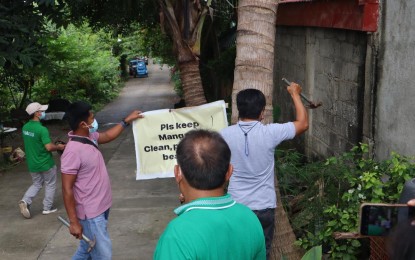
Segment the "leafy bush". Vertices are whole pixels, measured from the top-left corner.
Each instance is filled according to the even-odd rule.
[[[42,76],[37,81],[33,88],[32,99],[41,102],[48,102],[49,99],[58,98],[64,98],[72,101],[77,100],[84,100],[98,107],[114,98],[121,83],[119,69],[118,71],[119,62],[116,57],[112,56],[111,47],[110,43],[104,43],[103,39],[107,39],[109,37],[103,32],[94,33],[87,25],[77,28],[71,25],[66,29],[55,30],[57,37],[52,37],[45,40],[48,51],[48,63],[41,64]],[[48,30],[54,30],[52,27]]]
[[[284,205],[287,209],[295,231],[299,238],[296,244],[305,249],[310,249],[315,246],[322,245],[333,259],[357,259],[361,253],[368,250],[362,246],[361,241],[353,239],[337,240],[333,238],[333,232],[356,232],[358,227],[358,220],[360,204],[364,202],[374,202],[397,203],[405,182],[415,176],[415,165],[410,157],[402,156],[393,152],[390,159],[378,162],[369,158],[367,145],[362,144],[338,157],[331,157],[324,161],[308,163],[304,164],[304,157],[296,152],[288,151],[278,151],[276,164],[279,183]]]

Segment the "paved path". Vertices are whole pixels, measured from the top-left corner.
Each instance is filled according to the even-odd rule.
[[[99,148],[103,153],[111,179],[113,195],[113,206],[110,213],[109,228],[110,235],[113,242],[113,259],[152,259],[152,255],[159,236],[167,224],[174,216],[172,211],[178,204],[178,193],[176,184],[172,178],[141,181],[135,181],[135,155],[131,127],[116,140]],[[32,204],[32,219],[24,219],[20,214],[17,203],[31,183],[25,162],[8,171],[0,176],[0,259],[16,260],[33,259],[51,260],[70,259],[76,248],[78,243],[69,233],[67,229],[55,218],[59,215],[66,216],[63,204],[59,177],[55,203],[59,210],[56,214],[45,216],[41,214],[42,209],[43,189]],[[169,74],[166,66],[161,71],[159,66],[149,64],[149,78],[131,79],[115,101],[103,108],[96,116],[100,129],[104,129],[112,123],[118,122],[135,108],[144,111],[165,108],[172,108],[174,103],[178,101],[169,81]],[[59,157],[55,154],[55,161],[59,163]],[[66,136],[63,128],[61,137]]]

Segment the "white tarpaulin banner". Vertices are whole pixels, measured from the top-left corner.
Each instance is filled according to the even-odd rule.
[[[176,162],[176,151],[179,141],[183,138],[185,133],[194,129],[205,129],[219,131],[228,126],[225,103],[223,100],[214,102],[199,106],[179,109],[166,109],[144,112],[144,118],[133,121],[133,128],[136,156],[137,169],[136,176],[136,180],[159,178],[174,177],[173,169]]]

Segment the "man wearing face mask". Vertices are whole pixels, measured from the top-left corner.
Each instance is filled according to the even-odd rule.
[[[81,240],[79,246],[72,259],[101,259],[99,260],[111,259],[112,255],[112,244],[107,231],[107,225],[110,208],[112,204],[112,197],[110,181],[103,157],[101,153],[98,149],[98,144],[102,144],[110,142],[117,138],[130,123],[138,118],[142,118],[141,111],[134,111],[124,119],[120,120],[120,123],[109,129],[101,133],[97,132],[98,124],[91,111],[92,107],[85,102],[79,101],[70,105],[66,114],[72,131],[68,133],[69,139],[64,152],[61,157],[62,187],[63,198],[70,224],[69,232],[78,239],[82,239],[83,233],[88,237],[96,240],[96,244],[91,252],[87,250],[89,246],[84,240]]]
[[[56,167],[51,151],[64,150],[65,145],[61,144],[56,145],[51,142],[48,129],[41,124],[40,120],[44,119],[48,105],[42,105],[36,102],[27,105],[26,112],[30,115],[30,120],[23,126],[22,131],[26,155],[26,159],[29,171],[32,177],[33,182],[19,202],[20,213],[26,218],[31,218],[30,206],[33,199],[45,184],[45,194],[43,202],[43,209],[42,214],[46,215],[57,211],[57,209],[53,207],[54,197],[56,189]]]

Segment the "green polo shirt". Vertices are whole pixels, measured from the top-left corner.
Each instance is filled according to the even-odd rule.
[[[49,134],[48,129],[42,125],[39,121],[35,121],[31,120],[23,126],[22,131],[25,149],[26,157],[27,164],[30,172],[41,172],[46,171],[52,168],[55,164],[51,152],[47,151],[45,147],[46,144],[51,143],[51,140]]]
[[[260,222],[254,213],[248,207],[237,203],[228,195],[220,197],[208,197],[195,200],[178,208],[174,212],[179,216],[170,222],[158,241],[154,255],[154,259],[210,259],[214,260],[221,259],[249,260],[256,259],[266,259],[266,255],[264,235]]]

